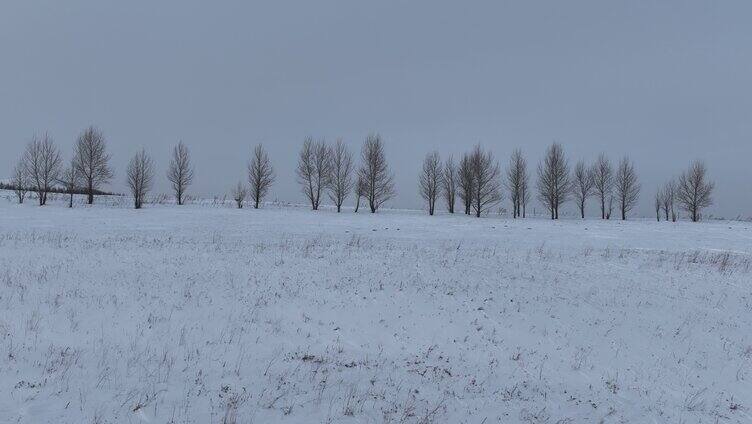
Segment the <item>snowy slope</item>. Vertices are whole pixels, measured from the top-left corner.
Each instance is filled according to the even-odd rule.
[[[137,212],[114,204],[68,210],[57,203],[43,208],[0,200],[0,423],[186,423],[255,422],[315,423],[450,422],[455,423],[752,422],[752,224],[736,222],[681,223],[520,220],[390,212],[375,215],[308,211],[297,207],[250,210],[203,206],[151,206]]]

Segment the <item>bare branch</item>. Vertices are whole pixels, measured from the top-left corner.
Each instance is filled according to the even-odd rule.
[[[447,207],[448,212],[454,214],[455,202],[457,193],[458,173],[457,167],[452,156],[451,156],[446,159],[442,172],[443,174],[441,179],[442,185],[442,191]]]
[[[689,213],[692,221],[697,223],[701,218],[701,213],[702,209],[713,205],[712,192],[714,188],[714,183],[707,180],[707,171],[704,163],[698,160],[692,163],[687,171],[684,172],[679,178],[676,190],[676,198],[683,209]]]
[[[27,146],[24,154],[23,161],[24,171],[27,176],[32,187],[37,193],[40,207],[46,204],[48,194],[58,180],[60,174],[62,161],[59,151],[55,146],[52,139],[46,133],[40,138],[35,136]]]
[[[238,209],[242,209],[243,205],[248,193],[248,191],[242,181],[241,181],[233,188],[232,193],[233,199],[236,203]]]
[[[499,165],[495,160],[491,151],[483,151],[480,145],[476,145],[470,156],[470,162],[472,173],[472,204],[476,217],[480,217],[482,213],[487,211],[491,207],[500,202],[502,198],[501,187],[501,173]]]
[[[110,156],[106,151],[106,141],[101,131],[91,125],[90,127],[83,131],[77,140],[74,153],[74,165],[84,184],[88,196],[86,201],[90,204],[93,204],[95,192],[103,185],[108,183],[114,175],[109,165]]]
[[[527,188],[529,177],[527,173],[527,162],[520,149],[515,149],[511,155],[508,168],[506,174],[505,185],[510,194],[510,199],[512,203],[513,219],[524,215],[524,208],[529,198],[529,194]]]
[[[363,184],[364,196],[368,201],[371,212],[375,213],[383,203],[391,199],[395,195],[394,182],[394,177],[387,164],[382,140],[378,134],[370,134],[365,141],[362,150],[362,163],[359,172],[359,177]]]
[[[419,184],[420,194],[427,203],[429,215],[433,215],[435,210],[435,205],[442,183],[442,173],[441,160],[438,152],[435,151],[427,154],[424,160],[421,175],[420,173]]]
[[[318,210],[322,191],[329,185],[332,171],[332,166],[331,151],[323,139],[315,143],[312,137],[307,137],[304,141],[303,145],[299,154],[298,166],[296,170],[297,178],[298,182],[301,186],[302,191],[306,196],[311,204],[312,210]]]
[[[622,220],[626,220],[627,214],[636,206],[639,197],[640,187],[633,163],[625,156],[618,165],[615,177],[615,191],[617,203],[620,209]]]
[[[338,139],[331,151],[331,176],[328,187],[329,189],[329,196],[336,206],[338,214],[341,210],[341,206],[353,190],[354,186],[353,176],[354,168],[353,156],[341,139]]]
[[[568,200],[568,196],[571,188],[571,184],[568,161],[565,156],[561,145],[557,143],[553,143],[548,149],[545,157],[538,167],[538,198],[549,210],[551,215],[551,219],[559,219],[559,207]]]
[[[194,170],[191,162],[189,149],[181,141],[173,148],[171,161],[168,168],[167,177],[171,184],[178,205],[183,205],[186,189],[192,183],[194,175]]]
[[[472,207],[474,190],[473,189],[474,184],[473,183],[474,179],[473,174],[471,156],[468,154],[464,154],[460,161],[458,170],[459,196],[464,207],[464,211],[466,215],[469,215]]]
[[[594,176],[592,168],[587,168],[584,162],[581,160],[575,165],[573,173],[572,193],[574,198],[577,203],[582,220],[585,218],[585,210],[587,198],[594,194]]]
[[[254,148],[251,159],[248,164],[248,175],[250,187],[250,195],[254,202],[254,208],[258,209],[261,202],[268,192],[275,180],[275,176],[273,168],[268,156],[261,143]]]
[[[592,168],[593,184],[594,195],[600,200],[601,219],[607,219],[607,203],[611,196],[613,189],[613,170],[610,162],[605,154],[601,153]]]
[[[131,191],[134,202],[134,208],[138,209],[142,208],[146,196],[151,189],[154,176],[154,167],[153,162],[144,149],[143,149],[130,159],[127,169],[127,184]]]

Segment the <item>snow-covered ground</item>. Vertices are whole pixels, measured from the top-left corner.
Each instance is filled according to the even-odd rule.
[[[92,207],[15,205],[7,192],[0,200],[0,422],[17,423],[369,423],[396,422],[503,423],[752,423],[752,224],[740,222],[675,223],[486,218],[387,211],[381,214],[318,212],[293,207],[237,210],[211,202],[189,206],[153,205],[136,212],[118,201]]]

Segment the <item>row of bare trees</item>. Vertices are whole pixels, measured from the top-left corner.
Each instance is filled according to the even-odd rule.
[[[94,195],[106,184],[112,179],[113,173],[109,165],[110,157],[106,151],[106,143],[104,137],[100,131],[93,127],[89,127],[82,132],[77,139],[74,148],[73,157],[67,165],[63,163],[62,155],[50,136],[46,133],[41,136],[34,136],[27,146],[14,169],[12,185],[20,203],[23,203],[28,191],[36,192],[40,207],[45,205],[49,193],[61,186],[70,196],[69,206],[72,206],[72,197],[75,192],[85,192],[89,204],[94,203]]]
[[[666,221],[677,221],[677,214],[674,207],[676,203],[689,214],[691,221],[696,222],[702,218],[702,209],[713,205],[712,193],[714,188],[714,183],[708,180],[706,165],[700,161],[695,161],[676,179],[671,179],[656,191],[655,204],[656,219],[660,222],[662,213]]]
[[[419,179],[419,190],[428,207],[428,213],[433,216],[437,198],[443,196],[446,200],[448,212],[454,213],[455,198],[459,197],[466,213],[480,216],[502,200],[502,185],[508,190],[514,218],[526,217],[526,209],[530,199],[530,177],[526,160],[520,149],[512,152],[506,172],[501,176],[500,168],[490,152],[484,151],[478,144],[473,150],[462,157],[457,166],[451,156],[442,164],[438,152],[427,153]],[[606,155],[602,153],[592,165],[587,165],[583,160],[578,161],[572,169],[561,145],[553,142],[537,168],[537,198],[547,209],[552,219],[558,219],[561,206],[571,199],[575,201],[581,217],[585,218],[587,200],[594,196],[599,202],[601,219],[610,219],[615,207],[622,220],[626,220],[630,212],[637,206],[641,187],[633,162],[626,155],[614,167]],[[666,219],[677,220],[677,215],[674,206],[675,201],[688,213],[691,221],[700,220],[702,209],[712,204],[713,183],[708,181],[706,167],[702,162],[696,161],[675,181],[669,181],[656,195],[656,213],[659,220],[663,210]]]
[[[364,142],[360,155],[361,163],[357,169],[353,154],[341,140],[337,140],[333,146],[328,145],[325,140],[314,140],[311,136],[305,139],[299,153],[296,171],[297,181],[313,210],[318,210],[322,197],[326,193],[339,212],[346,199],[353,193],[356,198],[355,213],[359,210],[361,199],[367,202],[370,211],[374,213],[387,201],[395,196],[394,176],[387,164],[383,141],[378,134],[369,134]]]
[[[428,205],[428,212],[431,216],[435,213],[436,203],[439,198],[444,198],[448,213],[454,213],[456,201],[458,197],[466,215],[480,216],[502,200],[501,179],[501,168],[491,152],[483,150],[480,145],[476,145],[471,152],[464,153],[457,165],[452,155],[442,162],[439,153],[435,151],[426,155],[419,178],[419,192]]]
[[[424,159],[419,179],[419,193],[426,202],[429,215],[434,215],[439,200],[443,198],[448,213],[454,213],[458,198],[465,214],[479,216],[488,212],[503,199],[502,187],[508,191],[514,218],[525,218],[531,197],[530,175],[526,158],[520,150],[514,150],[504,173],[492,153],[477,145],[456,162],[452,156],[443,161],[437,151],[428,153]],[[323,140],[305,139],[298,157],[297,180],[312,209],[318,210],[323,196],[327,195],[339,212],[349,195],[355,194],[355,213],[364,199],[372,213],[395,195],[394,176],[387,163],[382,138],[377,134],[369,134],[362,147],[359,167],[347,146],[340,139],[330,146]],[[577,204],[581,218],[585,217],[587,200],[593,196],[598,200],[602,219],[610,219],[615,207],[623,221],[637,204],[641,187],[632,161],[626,156],[614,167],[606,155],[602,153],[591,166],[580,160],[571,168],[562,146],[553,142],[537,167],[537,198],[547,209],[552,219],[558,219],[561,206],[571,199]],[[14,171],[12,184],[21,204],[29,191],[35,191],[40,205],[46,204],[48,193],[56,189],[69,194],[69,207],[73,206],[73,193],[85,193],[89,204],[94,203],[94,196],[114,177],[104,135],[97,129],[89,126],[77,139],[72,158],[66,166],[50,135],[35,136],[28,144]],[[712,205],[713,182],[708,181],[705,164],[697,160],[676,179],[669,180],[655,195],[656,218],[676,221],[675,203],[687,212],[693,222],[702,217],[702,209]],[[275,181],[275,174],[268,155],[261,144],[253,149],[247,168],[248,187],[241,182],[231,191],[237,206],[242,207],[247,197],[252,199],[254,208],[258,208]],[[154,163],[144,149],[130,160],[126,173],[126,181],[134,200],[134,208],[141,208],[154,180]],[[187,189],[193,182],[194,172],[189,149],[181,141],[173,148],[167,175],[178,205],[184,204]]]
[[[12,186],[18,198],[19,203],[23,203],[29,190],[36,192],[40,207],[46,205],[49,192],[62,190],[69,195],[68,207],[73,207],[73,195],[77,193],[85,193],[88,204],[94,204],[95,195],[115,176],[110,164],[110,156],[107,151],[107,144],[103,133],[95,127],[88,127],[77,138],[71,160],[65,165],[61,153],[50,136],[46,133],[41,136],[34,136],[27,145],[13,172]],[[144,198],[152,186],[154,175],[154,163],[143,149],[130,160],[126,173],[127,182],[134,199],[134,206],[139,209],[143,204]],[[173,150],[167,177],[171,183],[178,204],[183,204],[186,190],[193,180],[193,169],[188,149],[181,141]]]

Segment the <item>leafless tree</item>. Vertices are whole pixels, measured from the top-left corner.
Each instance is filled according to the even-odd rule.
[[[609,221],[613,211],[614,196],[613,193],[610,193],[607,202],[606,211],[606,215],[605,219]]]
[[[37,193],[40,206],[46,205],[47,195],[57,181],[60,174],[62,160],[59,152],[53,142],[52,138],[45,133],[41,138],[35,136],[27,146],[23,157],[24,171],[28,177],[33,189]]]
[[[15,166],[13,172],[13,185],[14,191],[18,199],[19,204],[23,204],[29,189],[30,183],[24,164],[23,157]]]
[[[523,204],[525,204],[525,191],[528,177],[527,172],[527,162],[521,150],[517,149],[512,152],[506,174],[505,184],[509,193],[512,204],[513,218],[521,217],[523,212]]]
[[[618,165],[614,180],[616,198],[621,214],[621,219],[626,220],[627,215],[637,204],[639,196],[640,188],[637,175],[635,171],[633,163],[625,156]]]
[[[127,168],[127,184],[130,189],[134,202],[134,208],[138,209],[142,208],[146,196],[151,189],[154,176],[154,167],[153,162],[144,149],[131,158]]]
[[[480,217],[483,212],[500,202],[502,198],[501,187],[501,173],[499,165],[490,151],[484,151],[478,143],[474,148],[471,154],[471,166],[473,178],[473,207],[476,217]]]
[[[268,156],[261,143],[254,148],[251,159],[248,164],[248,172],[250,188],[250,195],[254,202],[254,208],[258,209],[261,202],[268,192],[275,179],[274,171]]]
[[[526,218],[526,207],[529,202],[531,197],[530,190],[530,176],[527,169],[527,162],[525,161],[522,168],[521,173],[522,177],[520,187],[520,194],[519,203],[521,207],[521,214],[522,218]]]
[[[355,213],[358,213],[361,199],[366,197],[367,187],[366,183],[361,176],[359,172],[356,176],[355,190],[356,198],[356,202],[354,210]]]
[[[714,188],[714,183],[707,180],[707,169],[703,162],[698,160],[692,163],[689,168],[679,177],[676,190],[676,198],[683,209],[689,213],[692,222],[698,222],[701,218],[701,209],[713,205],[712,192]]]
[[[353,175],[354,169],[353,155],[341,139],[338,139],[331,150],[331,175],[328,186],[330,199],[333,201],[337,208],[337,212],[340,212],[345,199],[349,196],[354,187]]]
[[[656,192],[655,196],[654,205],[656,216],[657,221],[660,222],[661,214],[662,202],[663,196],[662,189],[659,188]]]
[[[593,188],[595,195],[600,200],[601,218],[603,219],[607,219],[607,203],[612,193],[613,187],[613,170],[610,162],[606,155],[601,153],[592,168],[593,182]]]
[[[301,186],[302,191],[305,195],[311,204],[312,210],[318,210],[322,193],[330,183],[332,168],[332,162],[331,151],[323,139],[317,142],[311,137],[307,137],[304,141],[303,145],[299,154],[298,166],[296,172],[298,182]]]
[[[364,184],[365,193],[365,197],[368,201],[371,212],[375,213],[383,203],[389,200],[395,195],[394,182],[394,177],[387,164],[382,140],[378,134],[371,134],[366,139],[362,151],[362,163],[359,174]]]
[[[103,185],[108,183],[114,175],[109,165],[110,156],[106,151],[106,141],[101,131],[91,125],[79,135],[74,152],[74,161],[77,172],[83,182],[87,195],[87,204],[93,204],[94,198],[94,193]]]
[[[669,180],[660,191],[661,195],[661,206],[664,212],[665,220],[667,221],[671,220],[675,222],[676,220],[676,215],[674,207],[675,203],[676,195],[676,184],[674,180]]]
[[[592,168],[587,168],[583,160],[579,160],[575,166],[573,172],[573,179],[572,190],[573,196],[578,205],[582,219],[585,219],[585,211],[587,198],[593,195],[594,187],[594,178]]]
[[[241,180],[233,189],[231,195],[232,193],[233,198],[236,203],[238,209],[242,209],[245,200],[247,196],[248,192],[245,186]]]
[[[473,203],[474,183],[472,166],[470,154],[464,154],[460,161],[458,172],[458,179],[459,195],[465,210],[465,214],[469,216]]]
[[[178,205],[183,205],[185,194],[188,186],[192,183],[194,175],[194,169],[191,161],[189,148],[181,141],[173,148],[171,161],[168,168],[167,177],[172,187]]]
[[[69,197],[68,207],[71,208],[73,207],[73,202],[75,191],[79,187],[80,183],[80,176],[78,170],[74,161],[71,161],[70,165],[63,171],[60,178],[58,182],[62,185]]]
[[[442,172],[442,191],[447,207],[448,212],[453,214],[454,212],[457,189],[458,172],[452,156],[450,156],[445,160]]]
[[[561,145],[557,143],[553,143],[548,149],[545,157],[538,167],[538,195],[539,199],[549,210],[551,215],[551,219],[559,219],[559,207],[567,200],[571,187],[571,181],[568,161],[565,156]]]
[[[433,216],[435,209],[435,205],[442,183],[442,166],[440,157],[438,152],[434,152],[428,153],[424,159],[422,170],[419,180],[419,184],[420,194],[427,203],[429,215]]]

